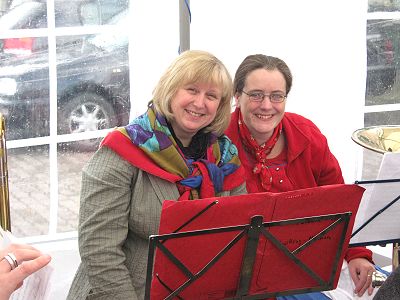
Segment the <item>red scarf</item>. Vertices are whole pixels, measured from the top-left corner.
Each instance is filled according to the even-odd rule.
[[[252,171],[256,175],[258,174],[262,186],[266,192],[270,190],[272,181],[272,177],[267,165],[267,155],[270,153],[277,142],[281,134],[282,130],[282,122],[279,123],[275,128],[272,135],[266,142],[259,146],[255,138],[251,134],[244,122],[240,110],[239,111],[239,116],[238,120],[239,134],[241,138],[243,144],[246,151],[251,154],[256,161],[256,165]]]

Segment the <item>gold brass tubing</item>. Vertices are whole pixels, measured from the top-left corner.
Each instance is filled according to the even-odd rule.
[[[393,271],[398,267],[399,263],[399,254],[400,248],[399,243],[393,243],[393,247],[392,260],[392,271]]]
[[[3,228],[5,230],[11,231],[10,210],[9,198],[8,177],[7,156],[6,141],[5,132],[6,134],[5,120],[4,116],[0,113],[0,224]]]

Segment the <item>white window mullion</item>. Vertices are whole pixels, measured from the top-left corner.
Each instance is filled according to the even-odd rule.
[[[400,103],[395,103],[397,104],[388,104],[378,105],[368,106],[364,106],[364,113],[380,112],[395,111],[400,110]]]
[[[48,41],[49,63],[49,86],[50,126],[49,160],[50,171],[49,169],[50,177],[50,198],[49,221],[49,234],[54,234],[57,232],[58,212],[58,175],[57,152],[57,81],[56,58],[56,38],[55,27],[54,0],[48,0],[47,3],[48,29]]]

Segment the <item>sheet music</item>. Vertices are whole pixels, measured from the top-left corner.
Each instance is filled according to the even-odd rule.
[[[53,272],[53,267],[47,265],[42,269],[26,278],[21,288],[16,291],[11,295],[10,300],[49,300],[50,280],[51,276]],[[0,249],[3,249],[11,243],[19,243],[18,239],[14,236],[9,231],[5,231],[0,227]]]
[[[384,211],[362,229],[351,239],[350,244],[358,244],[373,245],[377,241],[384,241],[400,239],[400,218],[398,217],[400,210],[400,199]],[[383,183],[363,184],[362,186],[366,188],[357,214],[353,231],[354,232],[358,229],[374,215],[395,199],[400,196],[400,182],[393,182],[391,183]],[[389,152],[384,154],[381,164],[377,179],[400,179],[400,153],[393,153]]]

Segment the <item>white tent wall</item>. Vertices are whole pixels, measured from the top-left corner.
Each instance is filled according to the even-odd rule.
[[[213,53],[225,63],[233,76],[238,64],[249,54],[262,53],[279,57],[287,62],[294,75],[293,87],[288,99],[287,110],[301,114],[315,122],[328,139],[332,151],[338,159],[347,183],[352,183],[357,177],[357,158],[361,152],[360,147],[351,141],[351,135],[353,131],[363,126],[363,109],[365,93],[366,65],[366,24],[367,0],[352,1],[344,0],[327,1],[315,0],[296,1],[290,0],[191,0],[190,5],[192,18],[190,32],[190,48],[206,50]],[[178,53],[179,41],[179,1],[167,1],[163,0],[151,1],[138,0],[132,2],[133,25],[132,30],[132,90],[133,116],[142,112],[160,75]]]
[[[178,55],[179,45],[179,0],[172,1],[158,0],[153,1],[143,0],[131,0],[131,28],[128,28],[130,36],[130,55],[131,101],[131,118],[134,118],[145,111],[148,101],[151,100],[152,92],[161,75],[171,62]]]

